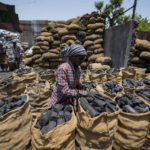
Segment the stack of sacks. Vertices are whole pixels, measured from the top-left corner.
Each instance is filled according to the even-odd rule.
[[[149,70],[146,71],[149,72],[150,64],[149,66],[150,58],[150,41],[144,40],[136,39],[135,47],[135,51],[133,55],[133,56],[130,61],[131,61],[131,65],[138,67],[145,68],[146,68]]]
[[[60,63],[64,62],[64,60],[60,58],[59,54],[61,49],[66,46],[74,43],[83,45],[87,51],[87,59],[86,59],[81,66],[84,68],[86,68],[88,64],[87,62],[88,58],[89,57],[93,54],[97,55],[101,53],[102,58],[104,56],[103,51],[103,30],[105,26],[105,12],[99,14],[98,12],[92,12],[94,13],[84,15],[80,17],[75,18],[65,21],[58,21],[50,22],[47,27],[44,27],[41,29],[40,36],[36,37],[35,41],[35,45],[33,47],[33,56],[26,58],[26,65],[37,67],[39,66],[43,68],[48,68],[52,69],[57,68],[57,67]]]
[[[95,54],[91,55],[88,59],[89,64],[89,68],[91,71],[92,72],[97,72],[101,71],[102,72],[106,70],[109,70],[111,65],[111,58],[109,57],[104,57],[104,54],[102,53],[100,54]]]

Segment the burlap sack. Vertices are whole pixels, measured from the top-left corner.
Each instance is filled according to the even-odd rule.
[[[32,64],[33,60],[32,61],[32,57],[28,57],[30,58],[26,58],[24,63],[26,64],[24,65],[28,65]]]
[[[102,44],[104,40],[102,38],[100,39],[96,39],[94,42],[94,44]]]
[[[35,122],[34,122],[31,130],[32,134],[31,140],[32,145],[32,149],[35,150],[69,150],[75,150],[75,129],[77,124],[77,120],[75,115],[73,110],[72,112],[72,116],[71,120],[56,127],[51,131],[42,136],[42,134],[40,130],[34,127],[37,121],[36,119]]]
[[[150,52],[144,51],[142,51],[140,55],[140,58],[146,60],[150,60]]]
[[[112,73],[110,74],[106,73],[107,81],[107,82],[110,81],[115,81],[119,83],[120,85],[122,82],[122,73],[120,72],[116,72],[118,73]]]
[[[47,37],[43,36],[39,36],[35,38],[37,41],[47,41],[51,43],[55,40],[54,39],[52,36]]]
[[[49,42],[45,41],[39,41],[34,44],[37,46],[43,46],[41,45],[45,46],[49,46]]]
[[[144,61],[138,57],[133,57],[131,60],[132,63],[137,64],[144,64]]]
[[[47,52],[47,53],[42,54],[42,60],[45,60],[53,58],[59,58],[59,55],[54,53]]]
[[[103,70],[106,71],[104,70],[109,70],[110,68],[111,67],[107,65],[103,65],[100,63],[91,63],[90,65],[89,63],[89,68],[93,71],[95,72]]]
[[[93,41],[88,40],[86,41],[85,41],[83,45],[85,48],[89,46],[93,45]]]
[[[111,58],[109,57],[100,57],[96,58],[95,62],[98,63],[107,64],[111,64]]]
[[[25,149],[25,148],[29,143],[31,139],[31,133],[30,131],[31,127],[32,117],[31,115],[29,102],[27,101],[25,104],[20,107],[9,112],[0,117],[0,149],[3,150],[21,150]]]
[[[55,84],[54,83],[56,79],[56,72],[55,72],[51,70],[48,70],[52,73],[50,74],[40,74],[40,71],[37,75],[37,80],[40,81],[47,81],[51,84]]]
[[[96,62],[95,61],[96,59],[103,56],[103,54],[95,54],[91,55],[88,59],[88,61]]]
[[[29,69],[31,69],[30,72],[26,73],[18,73],[14,72],[12,77],[13,77],[14,80],[20,80],[24,83],[22,84],[28,84],[34,82],[36,79],[36,75],[33,69],[33,68],[29,68]],[[28,69],[28,66],[27,68],[26,66],[26,69]]]
[[[80,26],[76,24],[72,23],[66,27],[68,28],[66,29],[71,30],[80,30]]]
[[[77,39],[76,36],[72,35],[65,35],[61,37],[61,42],[66,42],[68,40],[76,40]]]
[[[39,34],[42,36],[46,36],[47,37],[52,35],[52,33],[47,32],[43,32]]]
[[[117,129],[118,117],[119,111],[109,114],[105,112],[96,117],[92,118],[90,116],[87,111],[86,113],[81,106],[79,100],[78,102],[78,108],[76,114],[78,123],[77,124],[77,134],[76,139],[79,145],[82,150],[88,149],[95,150],[111,150],[112,148],[112,143],[114,135]]]
[[[43,111],[43,110],[47,108],[47,105],[50,99],[50,91],[51,87],[49,83],[47,82],[45,82],[45,85],[39,84],[37,83],[31,84],[26,87],[25,94],[28,95],[29,99],[29,103],[31,106],[31,113],[32,111],[33,121],[38,115],[39,114]]]
[[[14,81],[5,85],[0,87],[0,99],[5,98],[3,97],[7,97],[10,96],[8,97],[17,96],[21,94],[25,91],[26,86],[24,85],[23,80],[14,80]],[[0,83],[7,81],[9,79],[13,79],[12,75],[11,77],[5,79],[0,81]]]
[[[96,82],[97,84],[101,84],[107,81],[107,78],[105,73],[91,73],[90,76],[90,81]]]
[[[141,50],[145,50],[150,51],[150,42],[146,40],[144,40],[136,39],[136,43],[135,47]]]
[[[113,147],[117,150],[141,150],[141,149],[145,142],[145,139],[147,135],[150,125],[150,112],[138,114],[134,114],[123,112],[121,111],[119,115],[118,125],[118,129],[115,135],[115,138],[113,143]]]
[[[121,73],[122,71],[122,80],[127,79],[134,79],[135,75],[135,70],[131,71],[126,71],[122,70]]]
[[[102,34],[103,33],[103,29],[99,28],[100,29],[96,29],[95,32],[96,33]]]
[[[93,35],[86,36],[85,40],[89,40],[94,41],[97,39],[101,38],[101,35],[97,34],[91,34]]]
[[[88,24],[87,27],[89,29],[96,29],[104,27],[104,24],[102,23],[97,23],[93,24]]]
[[[43,51],[44,49],[46,53],[47,51],[47,50],[51,47],[47,46],[40,46],[40,47]]]
[[[134,79],[138,81],[139,81],[144,78],[145,74],[146,68],[134,68],[135,72],[135,78]]]

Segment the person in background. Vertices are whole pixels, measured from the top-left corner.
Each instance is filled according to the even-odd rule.
[[[62,58],[66,58],[67,60],[68,61],[64,63],[59,66],[57,70],[57,74],[56,79],[55,86],[53,91],[49,102],[48,105],[50,107],[55,104],[58,103],[73,104],[73,98],[76,98],[80,96],[81,95],[87,95],[87,91],[83,90],[83,87],[81,83],[80,82],[80,78],[81,70],[80,66],[83,61],[84,60],[86,55],[86,51],[82,45],[76,44],[72,44],[71,46],[67,46],[63,49],[61,50],[60,55]]]
[[[2,70],[3,71],[7,71],[8,67],[8,61],[6,53],[6,50],[3,46],[2,41],[0,41],[0,66]]]
[[[17,69],[19,68],[22,54],[23,52],[23,47],[22,49],[21,45],[17,44],[17,42],[15,39],[13,42],[13,52],[14,56]]]

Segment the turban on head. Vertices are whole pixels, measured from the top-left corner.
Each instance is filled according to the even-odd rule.
[[[84,47],[82,45],[78,44],[72,44],[71,46],[67,46],[62,49],[60,53],[60,56],[63,58],[67,58],[71,56],[85,56],[86,55],[86,51]]]

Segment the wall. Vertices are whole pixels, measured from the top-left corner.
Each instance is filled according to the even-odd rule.
[[[105,29],[104,40],[104,52],[105,56],[108,56],[112,58],[112,67],[118,68],[121,67],[126,67],[128,65],[128,61],[129,57],[130,48],[132,37],[133,21],[129,21],[124,24],[110,28],[106,30]]]
[[[14,32],[21,32],[20,28],[19,27],[19,21],[18,14],[15,13],[15,6],[13,5],[8,5],[0,2],[0,29],[3,29]]]
[[[45,20],[41,21],[43,20],[36,20],[30,21],[24,20],[20,20],[19,23],[21,30],[22,30],[21,37],[22,42],[28,42],[30,46],[34,45],[34,38],[39,35],[40,35],[40,30],[43,26],[47,26],[49,21]]]

